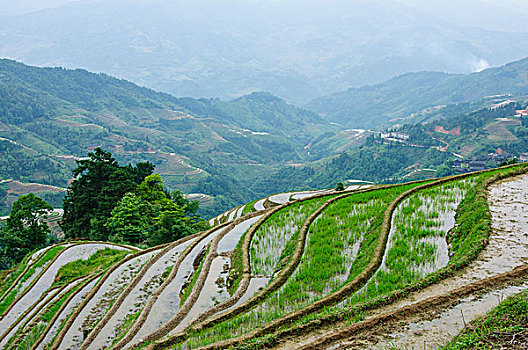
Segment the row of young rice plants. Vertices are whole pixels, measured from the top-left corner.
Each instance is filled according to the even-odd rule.
[[[251,242],[250,251],[250,260],[252,275],[255,276],[270,278],[274,271],[278,270],[288,261],[288,257],[292,254],[296,237],[300,227],[310,214],[327,200],[334,196],[327,196],[323,198],[317,198],[296,203],[286,207],[275,213],[262,224],[255,233]],[[241,237],[231,257],[231,268],[227,277],[228,283],[228,290],[230,294],[234,293],[238,287],[242,276],[240,272],[244,269],[242,261],[242,248],[246,233],[244,233]],[[291,229],[288,231],[279,225],[285,224]]]
[[[41,270],[63,250],[66,248],[64,245],[58,245],[50,249],[31,266],[24,274],[16,286],[0,301],[0,315],[4,312],[16,298],[19,294],[23,292],[26,287],[27,289],[28,280],[35,277]]]
[[[254,276],[272,277],[273,273],[282,265],[281,263],[293,252],[294,240],[302,225],[309,215],[331,197],[323,197],[296,203],[280,210],[263,223],[255,233],[252,240],[250,250],[250,255],[251,271]]]
[[[83,285],[83,283],[78,283],[77,285],[62,295],[59,299],[52,302],[43,309],[33,322],[23,329],[18,329],[14,336],[9,341],[6,348],[29,349],[32,347],[42,334],[57,312],[70,296],[78,291]]]
[[[299,325],[330,315],[344,315],[343,310],[349,310],[359,303],[373,301],[378,297],[390,295],[390,293],[403,288],[423,279],[426,275],[442,268],[463,256],[476,254],[470,250],[486,238],[484,231],[471,234],[474,230],[463,227],[467,224],[480,227],[480,218],[488,208],[482,199],[473,198],[482,186],[483,181],[499,173],[507,173],[512,169],[502,169],[492,172],[482,173],[462,180],[454,181],[435,187],[426,189],[412,195],[401,203],[395,211],[386,254],[378,272],[363,289],[359,291],[338,306],[329,308],[320,313],[310,315],[299,321]],[[348,313],[351,317],[350,322],[356,322],[359,316],[354,313]],[[446,237],[447,233],[457,221],[457,226],[452,235]],[[466,232],[454,239],[458,231]],[[450,242],[448,247],[446,240]]]
[[[307,327],[322,324],[331,324],[338,321],[344,321],[348,324],[356,323],[364,319],[364,311],[393,301],[406,295],[410,292],[423,288],[448,276],[473,261],[484,247],[491,231],[491,220],[486,195],[486,181],[495,176],[509,177],[526,172],[526,165],[520,165],[515,167],[503,168],[488,172],[479,173],[466,180],[472,183],[472,187],[468,184],[463,185],[470,188],[466,193],[464,198],[457,208],[455,217],[456,225],[448,234],[449,261],[447,265],[439,270],[429,274],[424,278],[415,283],[408,284],[403,288],[366,300],[358,303],[357,294],[345,302],[304,316],[298,320],[282,327],[275,333],[269,334],[246,342],[240,349],[256,349],[274,344],[283,332],[289,333],[301,331]],[[349,306],[344,308],[344,304]]]
[[[49,289],[60,286],[67,288],[68,284],[84,276],[93,275],[109,268],[116,263],[132,252],[121,250],[106,248],[105,249],[97,251],[85,260],[77,260],[67,263],[59,269],[53,283]],[[31,324],[32,331],[28,333],[28,329],[19,329],[10,341],[11,342],[22,334],[24,334],[24,344],[30,343],[33,335],[40,334],[45,327],[40,327],[44,324],[47,325],[64,301],[80,287],[76,286],[59,300],[47,306],[47,310],[40,320],[38,324]]]
[[[174,347],[176,349],[191,349],[244,334],[294,311],[302,308],[338,289],[362,272],[369,262],[378,240],[384,213],[388,204],[403,192],[417,185],[416,183],[368,192],[354,194],[330,204],[311,225],[304,254],[295,272],[279,290],[271,294],[265,301],[246,313],[235,317],[200,333],[194,334],[185,342]],[[330,198],[330,196],[324,198],[320,205]]]
[[[380,267],[377,272],[362,289],[349,298],[344,304],[346,306],[373,299],[399,289],[423,279],[427,275],[446,266],[449,261],[449,251],[447,241],[447,234],[455,225],[456,210],[468,191],[475,185],[475,178],[468,178],[460,180],[452,181],[441,185],[425,189],[413,194],[400,203],[394,213],[385,256]]]

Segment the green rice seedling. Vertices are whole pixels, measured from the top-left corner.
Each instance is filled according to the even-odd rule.
[[[445,267],[449,261],[449,256],[446,233],[455,226],[456,209],[470,187],[475,185],[475,178],[468,178],[421,190],[402,201],[394,212],[392,226],[385,255],[379,270],[371,279],[364,288],[347,300],[343,305],[352,305],[384,295],[423,279],[426,275]]]
[[[373,293],[369,294],[373,299],[354,300],[359,303],[350,303],[350,299],[343,303],[325,308],[320,311],[305,315],[301,318],[289,324],[285,325],[272,334],[275,338],[280,337],[283,331],[289,334],[325,321],[326,320],[333,322],[337,320],[348,321],[350,316],[385,304],[405,296],[412,291],[418,290],[438,281],[454,273],[471,262],[483,248],[489,236],[491,225],[490,215],[486,197],[487,180],[499,176],[506,177],[525,172],[523,165],[514,167],[481,173],[474,175],[467,182],[457,182],[456,186],[466,191],[466,195],[456,210],[456,219],[457,225],[448,233],[449,251],[450,258],[447,266],[427,275],[426,277],[397,290],[389,284],[385,285],[386,290],[376,290],[372,284],[367,286],[377,292],[384,292],[375,298]],[[260,349],[274,343],[266,343],[265,339],[262,337],[255,339],[255,344],[259,344]],[[449,191],[441,191],[438,186],[430,189],[432,193],[436,194]],[[388,274],[395,284],[400,282],[398,276]],[[450,193],[449,198],[454,197]]]
[[[399,186],[400,187],[364,193],[360,193],[344,198],[329,205],[313,223],[310,228],[304,254],[299,265],[293,274],[281,288],[272,294],[263,302],[248,312],[221,323],[191,338],[185,343],[183,348],[194,348],[245,333],[310,304],[336,290],[359,274],[369,262],[373,250],[376,245],[386,205],[409,187]]]
[[[273,215],[258,229],[253,238],[250,249],[251,255],[251,267],[253,275],[264,276],[271,277],[279,264],[287,258],[293,249],[293,243],[291,240],[298,232],[302,224],[310,214],[325,202],[330,197],[324,197],[300,202],[284,208]]]

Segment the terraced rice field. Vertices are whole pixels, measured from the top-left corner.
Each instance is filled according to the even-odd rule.
[[[410,348],[426,344],[431,348],[443,345],[470,320],[495,305],[496,295],[509,295],[528,287],[528,198],[525,190],[528,186],[527,167],[517,166],[462,176],[397,185],[355,186],[340,192],[329,190],[276,194],[233,209],[210,220],[211,229],[173,243],[145,250],[99,242],[64,243],[32,254],[0,284],[0,347],[6,349],[165,349],[258,349],[262,348],[305,349],[384,349],[397,346]],[[80,260],[97,259],[102,255],[101,269],[75,274],[70,266],[84,266]]]

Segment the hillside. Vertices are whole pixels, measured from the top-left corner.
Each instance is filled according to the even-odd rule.
[[[325,190],[276,194],[231,210],[215,218],[211,229],[170,243],[145,250],[111,243],[81,241],[60,243],[30,254],[18,267],[0,275],[0,347],[25,347],[48,349],[150,348],[157,349],[277,349],[386,348],[393,343],[403,347],[428,344],[436,348],[446,343],[470,321],[499,303],[502,298],[517,293],[528,286],[526,215],[528,168],[526,164],[426,181],[411,182],[398,185],[350,186],[343,191]],[[509,332],[523,332],[518,326]]]
[[[450,8],[448,20],[437,17],[440,3],[433,7],[435,11],[426,13],[411,1],[333,0],[324,2],[300,0],[280,1],[194,1],[191,6],[184,0],[153,0],[148,2],[121,0],[86,0],[28,14],[0,17],[0,56],[42,66],[61,66],[105,73],[178,96],[232,99],[257,91],[268,91],[293,103],[303,104],[315,98],[331,94],[353,87],[375,84],[408,72],[425,71],[442,71],[454,73],[468,73],[490,66],[496,66],[528,56],[528,40],[525,27],[525,15],[517,9],[506,11],[486,2],[474,0],[472,4],[441,5]],[[454,17],[458,19],[455,24],[448,21]]]
[[[478,167],[495,166],[512,157],[520,158],[520,154],[528,152],[528,119],[516,117],[516,110],[524,109],[527,103],[525,98],[516,103],[510,103],[498,108],[494,107],[479,109],[470,113],[465,113],[470,107],[464,104],[450,106],[446,117],[442,117],[435,112],[413,117],[417,119],[424,119],[429,121],[403,125],[397,128],[393,137],[388,131],[370,134],[359,147],[301,166],[292,166],[281,168],[273,174],[254,183],[252,189],[257,192],[269,187],[284,191],[297,190],[319,186],[330,187],[341,181],[354,180],[372,181],[379,183],[392,183],[452,174],[462,169],[453,167],[454,161],[458,159],[468,168],[475,157],[484,157],[484,164]],[[505,101],[509,97],[501,97],[498,101]],[[490,103],[484,100],[483,104]]]
[[[291,162],[295,163],[307,161],[310,157],[304,150],[305,145],[320,134],[340,130],[315,114],[295,107],[269,94],[257,93],[231,101],[184,98],[180,99],[167,94],[160,93],[102,74],[90,73],[84,70],[69,70],[58,68],[40,68],[28,66],[9,60],[0,60],[0,146],[4,155],[0,161],[0,178],[40,183],[65,187],[75,160],[86,155],[88,151],[100,146],[115,154],[120,161],[133,162],[147,160],[154,163],[170,189],[179,189],[185,192],[196,192],[214,196],[224,196],[224,210],[231,206],[251,199],[252,193],[237,191],[241,181],[265,174],[275,167]]]
[[[306,108],[317,112],[329,120],[354,128],[377,128],[388,123],[393,119],[405,117],[428,108],[472,101],[480,99],[486,96],[507,94],[524,95],[528,93],[528,58],[494,68],[490,68],[478,73],[473,73],[468,75],[427,72],[408,73],[380,84],[351,89],[340,93],[317,99],[307,104]]]

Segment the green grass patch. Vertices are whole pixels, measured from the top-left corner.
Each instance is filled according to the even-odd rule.
[[[256,211],[255,207],[254,209],[254,204],[260,199],[256,199],[252,201],[244,206],[244,208],[242,212],[242,215],[245,215]]]
[[[86,260],[76,260],[62,266],[59,270],[51,287],[67,284],[77,278],[99,272],[113,265],[123,259],[127,255],[131,253],[130,251],[105,248],[106,249],[99,250],[93,254]]]
[[[226,278],[227,289],[231,296],[236,292],[240,283],[242,278],[243,266],[243,245],[247,232],[247,230],[241,237],[236,246],[233,252],[231,259],[231,267],[229,270],[228,276]]]
[[[191,293],[193,288],[197,281],[207,257],[209,250],[209,245],[204,256],[197,270],[193,272],[192,279],[191,281],[187,287],[185,287],[184,291],[180,298],[180,306],[183,305],[186,300],[187,300]]]
[[[42,268],[47,263],[54,259],[61,251],[66,248],[63,246],[56,246],[47,251],[37,262],[33,264],[31,268],[26,271],[23,276],[18,283],[18,287],[15,287],[0,303],[0,314],[4,313],[11,303],[15,300],[21,286],[25,282],[35,274],[37,268]],[[18,272],[20,270],[19,275],[24,269],[21,264],[17,269]],[[18,276],[13,276],[12,284]],[[9,287],[6,287],[4,291],[5,292]],[[28,261],[26,259],[22,261]]]
[[[518,348],[528,343],[528,288],[522,292],[516,295],[510,297],[503,301],[486,315],[476,319],[458,335],[446,345],[439,349],[444,350],[481,349],[493,349]]]

